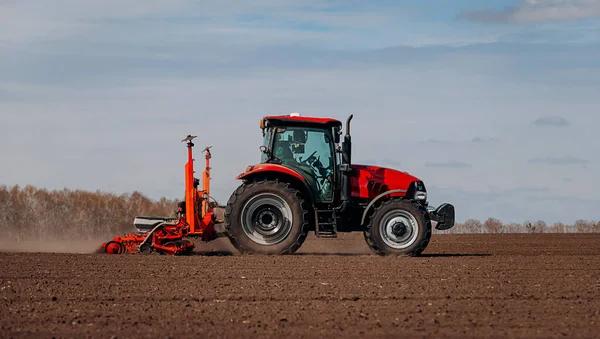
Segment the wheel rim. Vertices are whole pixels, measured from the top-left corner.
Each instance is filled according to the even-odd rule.
[[[241,214],[242,228],[246,235],[254,242],[264,245],[273,245],[281,242],[288,236],[291,231],[292,225],[292,210],[288,203],[280,197],[274,194],[268,193],[264,193],[251,198],[245,205]]]
[[[105,248],[105,252],[108,254],[121,254],[122,252],[122,246],[120,243],[113,241],[112,241],[108,243]]]
[[[386,214],[382,219],[380,223],[380,233],[385,244],[396,249],[403,249],[408,247],[414,243],[418,236],[419,226],[415,217],[409,212],[401,210],[393,211]]]

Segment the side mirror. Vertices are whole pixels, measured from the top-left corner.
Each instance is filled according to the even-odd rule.
[[[342,134],[341,130],[336,127],[333,128],[333,133],[334,143],[338,144],[340,141],[340,135]]]
[[[261,145],[260,148],[259,148],[262,153],[267,154],[267,147],[263,145]]]

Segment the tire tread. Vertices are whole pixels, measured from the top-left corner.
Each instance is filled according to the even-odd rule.
[[[245,245],[237,239],[234,235],[232,220],[231,216],[233,212],[233,206],[244,192],[254,187],[264,185],[276,185],[283,189],[298,199],[302,212],[300,216],[300,231],[294,242],[288,247],[283,249],[277,254],[282,255],[287,255],[295,253],[301,246],[304,242],[308,234],[309,223],[306,216],[308,212],[305,205],[305,201],[299,190],[295,189],[288,183],[279,181],[278,179],[259,178],[259,179],[250,180],[243,183],[232,193],[227,203],[224,215],[224,226],[230,241],[234,247],[244,254],[258,254],[259,252]]]
[[[394,203],[399,203],[411,205],[421,211],[421,209],[416,202],[409,201],[399,198],[394,198],[383,201],[375,207],[372,213],[370,213],[369,220],[363,232],[366,243],[376,254],[383,256],[388,255],[386,251],[378,246],[374,240],[373,229],[373,221],[383,208]],[[425,229],[426,227],[424,238],[420,245],[411,252],[405,255],[409,256],[417,256],[421,254],[429,244],[432,232],[431,222],[426,213],[424,213]]]

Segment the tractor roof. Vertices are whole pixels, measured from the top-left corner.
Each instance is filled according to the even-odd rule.
[[[339,120],[331,118],[327,118],[311,117],[301,116],[298,114],[293,113],[290,115],[266,116],[265,115],[264,119],[269,121],[270,124],[277,125],[286,124],[284,125],[293,124],[321,125],[336,126],[341,126],[341,122]]]

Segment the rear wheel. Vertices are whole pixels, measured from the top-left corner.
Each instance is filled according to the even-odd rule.
[[[293,188],[288,184],[274,180],[245,182],[230,196],[225,212],[225,226],[231,243],[242,253],[273,254],[292,254],[298,250],[306,238],[308,231],[308,222],[306,218],[305,202],[299,191]]]
[[[397,255],[416,256],[422,253],[428,244],[431,237],[431,222],[419,208],[407,201],[397,200],[389,200],[384,202],[376,208],[372,214],[364,232],[365,239],[370,248],[376,253],[380,255]]]

